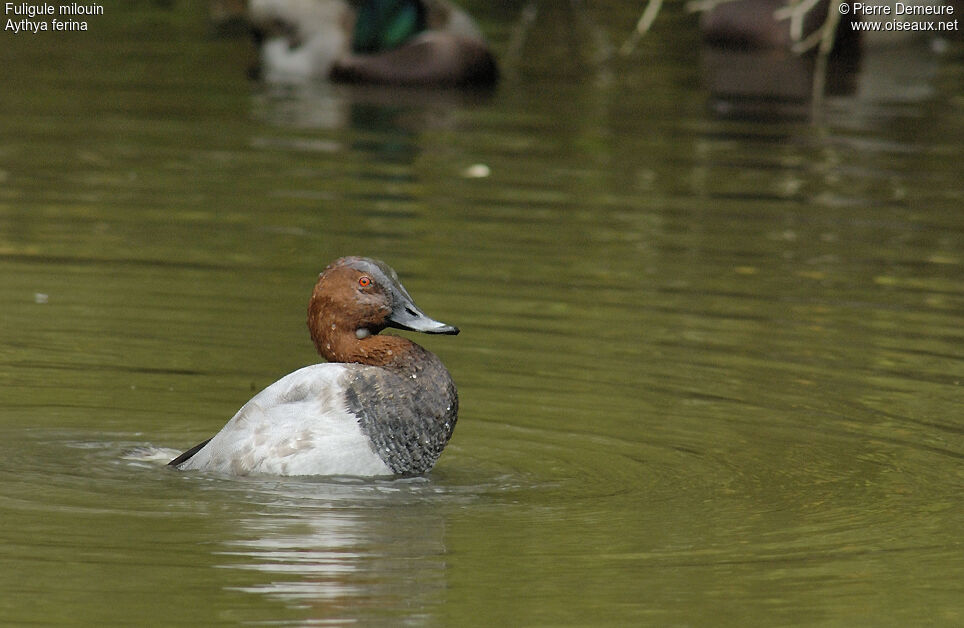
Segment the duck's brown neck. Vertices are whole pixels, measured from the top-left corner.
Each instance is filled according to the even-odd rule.
[[[364,328],[363,337],[359,338],[358,329],[348,322],[349,318],[340,312],[335,304],[321,296],[324,292],[317,289],[309,304],[307,322],[312,339],[319,353],[329,362],[358,363],[380,366],[403,368],[409,363],[411,353],[419,347],[407,338],[389,335],[377,335],[382,328],[373,326]]]
[[[316,335],[312,332],[312,338],[319,353],[329,362],[358,363],[369,365],[396,368],[405,368],[410,362],[410,355],[418,346],[408,339],[391,335],[373,335],[360,339],[356,337],[354,331],[340,332],[336,329],[333,333]]]

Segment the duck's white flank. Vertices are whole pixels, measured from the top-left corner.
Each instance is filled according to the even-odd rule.
[[[371,440],[361,430],[357,417],[348,411],[344,394],[346,380],[350,369],[371,367],[330,363],[323,363],[302,368],[273,383],[246,403],[211,441],[179,467],[234,474],[260,473],[282,475],[347,475],[368,476],[391,475],[392,471],[372,449]]]

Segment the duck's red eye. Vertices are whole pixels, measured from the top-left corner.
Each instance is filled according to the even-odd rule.
[[[358,279],[358,283],[360,287],[365,288],[369,287],[372,283],[371,279],[367,276],[363,276]]]

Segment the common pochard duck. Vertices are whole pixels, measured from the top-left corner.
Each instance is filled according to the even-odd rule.
[[[301,368],[275,382],[249,400],[214,437],[186,451],[169,463],[172,467],[240,474],[385,476],[422,474],[432,469],[451,436],[457,419],[458,399],[455,384],[439,357],[404,337],[378,334],[387,327],[433,334],[459,334],[459,328],[428,318],[416,305],[393,269],[379,261],[362,257],[343,257],[331,263],[320,275],[309,301],[307,323],[316,348],[328,362]]]

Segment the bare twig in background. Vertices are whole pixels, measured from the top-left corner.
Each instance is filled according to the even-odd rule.
[[[737,0],[691,0],[684,5],[686,11],[690,13],[709,11],[719,5],[735,1]]]
[[[519,62],[528,34],[538,15],[537,3],[534,1],[529,1],[523,7],[519,19],[512,28],[506,50],[503,56],[503,67],[511,71],[519,66]]]
[[[797,53],[805,53],[819,44],[821,50],[826,49],[827,53],[832,49],[833,37],[840,17],[835,0],[831,0],[826,21],[814,32],[804,37],[803,31],[806,14],[814,9],[822,0],[790,0],[786,5],[775,10],[773,16],[776,21],[790,20],[790,36],[795,43],[792,50]],[[633,32],[619,50],[622,55],[631,54],[640,40],[649,30],[662,8],[663,0],[649,0]],[[740,0],[691,0],[685,3],[685,10],[690,13],[710,11],[719,5]]]
[[[799,53],[805,52],[814,47],[822,40],[824,28],[830,20],[825,21],[823,25],[811,34],[804,36],[803,30],[807,14],[819,4],[822,0],[792,0],[787,5],[774,11],[773,18],[779,21],[790,20],[790,35],[794,42],[793,51]],[[835,10],[830,10],[830,17],[835,16],[839,17],[839,13]]]
[[[643,13],[638,22],[634,31],[620,49],[621,55],[628,55],[632,53],[638,42],[649,29],[656,18],[662,6],[662,0],[649,0],[647,5]]]
[[[772,17],[777,21],[789,20],[790,37],[793,42],[791,51],[797,54],[804,54],[816,48],[816,55],[813,82],[813,94],[812,103],[816,109],[822,101],[826,84],[826,76],[829,56],[833,49],[841,14],[838,10],[838,0],[829,0],[826,19],[814,32],[805,35],[804,30],[806,15],[817,7],[822,0],[789,0],[786,5],[775,10]],[[640,40],[650,29],[663,5],[663,0],[649,0],[633,32],[620,49],[620,53],[625,56],[632,53]],[[702,12],[709,11],[722,4],[740,0],[690,0],[684,5],[687,12]]]
[[[827,19],[815,33],[820,33],[819,46],[815,63],[813,85],[812,107],[814,119],[818,119],[821,111],[820,106],[823,102],[826,85],[826,79],[829,56],[832,51],[840,18],[840,14],[836,0],[830,0],[828,7]]]

